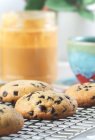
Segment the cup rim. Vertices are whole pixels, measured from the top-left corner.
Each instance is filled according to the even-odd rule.
[[[83,44],[90,45],[90,44],[95,46],[95,36],[74,36],[76,37],[72,37],[67,40],[71,43]]]

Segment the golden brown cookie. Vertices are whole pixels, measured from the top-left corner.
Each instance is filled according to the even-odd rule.
[[[57,93],[51,90],[46,90],[48,91],[41,91],[33,92],[23,96],[24,97],[22,97],[16,102],[15,109],[19,112],[25,117],[23,118],[34,119],[46,119],[50,120],[53,119],[57,119],[64,118],[68,116],[71,116],[76,112],[77,104],[76,100],[73,99],[66,95],[59,93]]]
[[[21,114],[19,113],[14,109],[5,105],[1,104],[0,105],[0,136],[3,136],[8,135],[13,133],[17,133],[23,126],[24,124],[24,120]]]
[[[77,100],[79,108],[80,107],[90,107],[95,105],[95,83],[87,83],[83,84],[77,84],[70,87],[65,91],[67,92],[65,92],[68,96],[73,97]]]
[[[18,81],[14,81],[6,84],[0,88],[0,101],[7,102],[12,102],[12,103],[17,101],[18,99],[24,95],[30,93],[28,92],[32,92],[40,90],[44,90],[51,89],[51,86],[46,83],[40,81],[28,80],[16,80]]]

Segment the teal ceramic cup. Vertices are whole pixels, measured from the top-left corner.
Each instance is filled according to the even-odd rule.
[[[88,81],[94,82],[95,80],[95,37],[75,37],[68,40],[68,58],[70,65],[72,69],[72,70],[77,78],[81,83],[90,82]]]

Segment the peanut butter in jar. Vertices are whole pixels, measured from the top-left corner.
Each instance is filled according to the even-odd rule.
[[[25,12],[8,13],[4,15],[1,22],[0,35],[0,41],[1,39],[0,46],[0,52],[2,52],[1,59],[1,66],[0,77],[5,81],[10,81],[20,79],[31,79],[44,81],[49,83],[53,83],[54,82],[56,78],[57,68],[57,28],[55,22],[55,15],[53,12],[33,11],[29,11]]]

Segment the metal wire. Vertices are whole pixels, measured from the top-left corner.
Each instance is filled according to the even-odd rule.
[[[25,119],[25,123],[23,129],[16,134],[11,134],[10,136],[2,137],[1,136],[0,140],[33,140],[65,140],[69,140],[75,137],[76,136],[81,134],[93,128],[95,128],[95,107],[91,107],[93,108],[89,108],[83,109],[85,108],[80,108],[78,109],[76,114],[72,117],[68,117],[65,119],[60,119],[55,121],[41,120],[43,121],[37,120],[29,120]],[[9,105],[8,103],[7,105]]]

